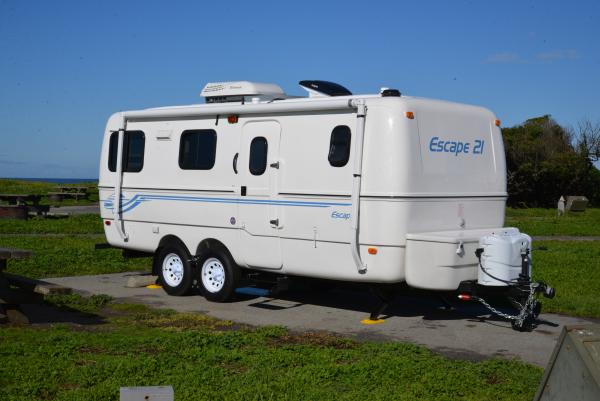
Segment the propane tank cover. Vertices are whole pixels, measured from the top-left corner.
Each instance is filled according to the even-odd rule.
[[[522,253],[528,253],[531,260],[531,237],[525,234],[519,232],[517,228],[512,228],[481,237],[479,243],[479,247],[483,249],[481,256],[481,265],[478,270],[478,283],[487,286],[505,286],[510,282],[516,282],[522,270]],[[529,275],[531,270],[531,263],[529,269]]]

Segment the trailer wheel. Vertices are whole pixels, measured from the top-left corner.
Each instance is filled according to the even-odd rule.
[[[226,250],[219,248],[215,248],[206,251],[201,257],[198,263],[199,273],[200,277],[198,281],[203,294],[207,300],[215,302],[222,302],[230,300],[233,297],[234,291],[238,284],[240,275],[239,268]]]
[[[161,248],[156,255],[156,259],[159,281],[163,288],[169,295],[180,296],[185,295],[191,289],[193,281],[193,276],[192,267],[189,260],[190,258],[185,248],[180,244],[176,242],[172,242]]]

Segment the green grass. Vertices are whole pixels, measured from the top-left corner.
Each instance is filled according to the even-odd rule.
[[[54,237],[50,236],[32,237],[12,237],[0,236],[0,247],[27,249],[34,251],[34,256],[28,259],[20,260],[13,260],[8,262],[8,272],[34,278],[115,273],[125,271],[150,270],[151,264],[151,258],[128,259],[123,258],[120,250],[113,249],[95,250],[94,244],[105,242],[103,235],[92,237],[68,236]]]
[[[73,215],[66,217],[46,217],[35,217],[25,220],[0,219],[0,234],[86,234],[90,233],[101,234],[103,233],[102,219],[97,215],[91,213],[86,215]]]
[[[535,243],[532,259],[534,278],[541,279],[556,288],[557,294],[555,298],[551,300],[542,298],[544,311],[555,312],[584,317],[600,317],[600,242],[548,241],[540,241]]]
[[[64,301],[53,299],[63,306],[88,313],[96,313],[103,322],[96,325],[80,326],[65,324],[37,327],[0,327],[0,399],[10,401],[43,399],[66,400],[117,400],[120,386],[173,385],[177,400],[408,400],[528,400],[532,399],[543,370],[518,361],[493,359],[477,362],[447,359],[421,347],[398,343],[361,343],[327,334],[312,333],[294,334],[278,327],[249,328],[239,327],[199,314],[152,310],[141,306],[110,304],[106,298],[90,300],[91,305],[74,296]]]
[[[27,220],[0,220],[0,247],[28,249],[34,251],[34,256],[28,259],[8,261],[8,272],[33,278],[114,273],[126,271],[149,270],[151,265],[151,258],[123,259],[120,250],[113,249],[95,250],[94,244],[106,242],[103,234],[102,221],[98,215],[75,215],[64,218],[34,218]]]
[[[45,194],[49,192],[54,192],[55,188],[58,184],[46,182],[36,181],[21,180],[11,179],[0,179],[0,193],[5,194],[19,194],[23,193],[28,194]],[[82,185],[76,185],[79,186],[84,186]]]
[[[100,217],[93,215],[81,215],[60,219],[31,219],[26,221],[10,220],[0,220],[0,247],[8,247],[30,249],[34,251],[34,256],[29,259],[9,262],[9,272],[35,278],[78,275],[116,273],[125,271],[150,270],[151,258],[123,260],[120,250],[115,249],[95,250],[94,245],[105,241],[102,231],[102,223]],[[543,299],[544,310],[585,317],[600,317],[600,241],[572,242],[544,241],[535,241],[533,257],[535,278],[545,280],[557,289],[557,297],[552,300]],[[40,233],[36,236],[6,235],[12,233],[16,234],[31,233]],[[83,236],[78,233],[92,233]],[[59,237],[52,234],[64,234]],[[589,211],[595,213],[596,209]]]
[[[102,221],[98,215],[75,215],[64,218],[35,218],[27,220],[0,220],[0,247],[27,249],[32,250],[34,254],[32,258],[21,260],[12,260],[8,262],[8,272],[34,278],[97,274],[115,273],[126,271],[149,270],[151,265],[151,258],[123,259],[120,250],[114,249],[95,250],[95,244],[106,242],[103,232]]]
[[[87,192],[91,195],[86,199],[77,200],[67,198],[60,202],[49,202],[47,197],[42,198],[40,203],[46,205],[51,204],[57,206],[84,205],[98,203],[98,194],[97,183],[93,182],[85,183],[65,184],[61,184],[37,181],[32,181],[0,178],[0,194],[29,194],[44,195],[50,192],[58,192],[56,189],[57,186],[64,186],[81,187],[85,186],[90,187]]]
[[[600,208],[594,208],[588,209],[584,212],[571,213],[558,217],[555,209],[543,209],[539,208],[527,209],[519,209],[507,208],[505,226],[513,226],[530,235],[545,236],[559,235],[572,236],[600,236]]]

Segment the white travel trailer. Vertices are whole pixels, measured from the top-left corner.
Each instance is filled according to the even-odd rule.
[[[486,108],[443,101],[402,96],[396,89],[386,89],[375,95],[354,95],[339,85],[321,81],[301,81],[311,96],[304,98],[286,96],[277,85],[243,82],[208,83],[202,92],[207,104],[118,112],[109,118],[104,135],[99,176],[101,213],[108,242],[114,247],[155,254],[154,270],[168,294],[184,295],[196,282],[208,300],[223,301],[231,297],[243,269],[266,271],[288,275],[374,283],[400,283],[429,290],[457,290],[464,281],[489,286],[510,286],[528,280],[530,239],[513,228],[503,228],[507,194],[505,158],[499,120]]]

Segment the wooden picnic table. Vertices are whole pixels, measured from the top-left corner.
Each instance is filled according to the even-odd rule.
[[[10,205],[29,205],[30,203],[37,207],[43,195],[31,194],[0,194],[0,200],[7,202]]]
[[[16,323],[29,323],[28,319],[21,310],[19,305],[26,303],[35,303],[40,301],[43,295],[56,294],[66,294],[71,293],[71,289],[58,285],[11,274],[5,272],[8,260],[15,259],[23,259],[31,257],[33,253],[29,250],[6,248],[0,248],[0,323],[4,318]]]
[[[8,202],[8,205],[0,205],[0,218],[13,218],[26,219],[30,212],[40,215],[46,215],[49,210],[49,205],[40,205],[39,203],[43,195],[33,194],[0,194],[0,201]]]
[[[90,187],[86,186],[56,186],[55,188],[60,192],[79,192],[84,193],[88,191]]]
[[[87,199],[89,196],[88,189],[90,188],[86,186],[55,186],[56,192],[49,192],[48,195],[50,201],[61,202],[64,198],[68,197],[75,198],[75,200],[83,199]]]

